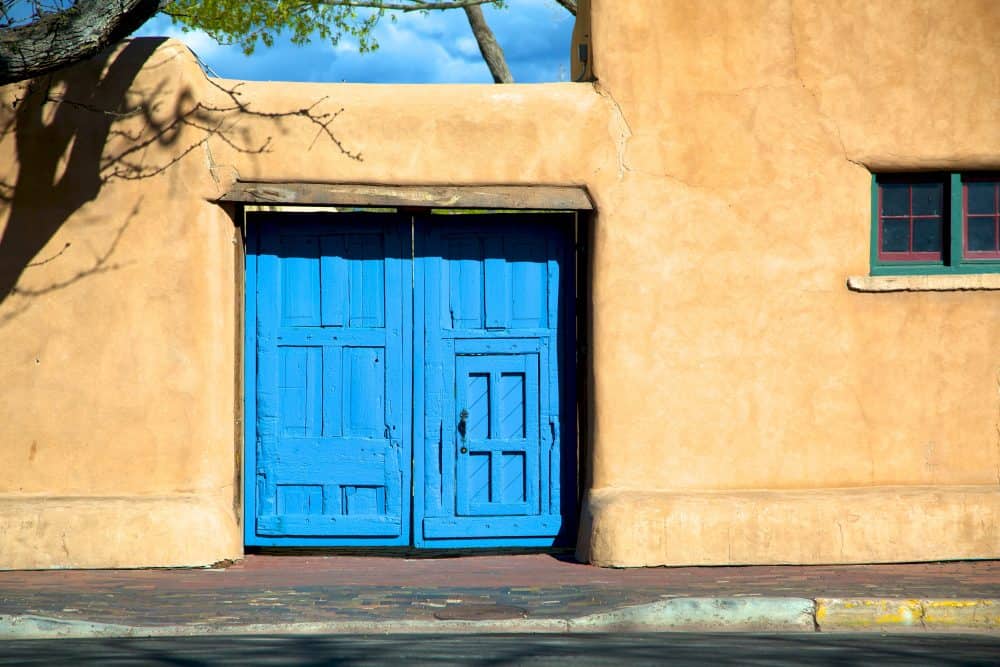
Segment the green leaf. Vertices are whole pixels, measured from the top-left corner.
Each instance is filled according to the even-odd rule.
[[[388,13],[393,21],[398,10],[382,8],[383,0],[372,0],[368,9],[345,6],[337,0],[174,0],[163,10],[183,30],[201,30],[221,44],[236,44],[249,56],[261,42],[266,47],[272,46],[277,36],[287,34],[293,44],[304,45],[318,38],[336,45],[344,34],[357,40],[359,51],[363,53],[374,51],[379,47],[373,33],[380,20]],[[422,0],[393,0],[394,4],[405,4],[419,10]],[[506,8],[506,0],[494,0],[491,4],[498,8]]]

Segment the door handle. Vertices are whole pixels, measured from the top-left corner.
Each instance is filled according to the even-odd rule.
[[[461,436],[463,443],[465,442],[467,429],[467,421],[469,414],[467,409],[463,409],[460,413],[457,428]],[[460,448],[460,454],[468,454],[468,448],[463,444]]]

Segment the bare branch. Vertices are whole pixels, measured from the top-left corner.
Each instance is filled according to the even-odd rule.
[[[320,98],[307,107],[290,111],[278,112],[265,112],[250,108],[248,104],[239,99],[240,95],[239,89],[243,84],[237,84],[231,89],[225,88],[212,79],[207,79],[211,84],[226,94],[232,102],[232,106],[224,107],[217,107],[201,106],[206,110],[212,112],[227,112],[238,111],[243,114],[274,120],[281,120],[287,118],[300,118],[306,120],[317,127],[318,133],[325,134],[344,155],[356,161],[362,161],[361,153],[355,153],[346,148],[332,130],[331,125],[345,109],[341,108],[334,112],[319,113],[315,111],[316,107],[328,98]]]
[[[35,262],[28,263],[25,268],[30,268],[44,265],[49,263],[60,257],[62,255],[71,247],[71,242],[66,242],[63,248],[53,255],[43,260]]]
[[[271,150],[271,137],[266,137],[258,146],[238,141],[230,136],[225,126],[227,118],[234,113],[266,119],[278,123],[287,119],[301,119],[317,127],[316,139],[324,135],[347,157],[356,161],[362,161],[362,154],[349,150],[334,132],[331,126],[345,109],[322,112],[316,108],[328,99],[323,97],[304,107],[285,111],[263,111],[253,108],[241,99],[240,82],[229,88],[212,79],[207,79],[208,83],[225,95],[229,104],[213,105],[197,101],[188,110],[164,123],[154,119],[151,100],[156,98],[158,91],[154,91],[147,100],[129,108],[110,109],[52,94],[46,92],[45,101],[111,117],[115,122],[139,115],[143,117],[145,127],[153,131],[132,133],[112,127],[109,131],[109,136],[119,136],[128,142],[128,146],[115,153],[108,153],[101,157],[100,173],[102,181],[146,179],[162,173],[214,137],[237,151],[246,154],[262,154]],[[148,148],[155,144],[173,143],[186,127],[202,132],[202,136],[188,144],[165,163],[149,165],[141,161]],[[0,195],[5,194],[0,186]]]
[[[90,266],[79,270],[67,278],[53,282],[43,287],[29,288],[13,286],[9,292],[22,298],[22,302],[16,307],[0,316],[0,327],[4,326],[29,309],[38,297],[67,288],[88,277],[121,269],[129,263],[111,262],[111,260],[125,232],[139,211],[141,199],[118,228],[106,249],[102,252],[94,256]],[[63,248],[53,256],[40,261],[27,264],[25,268],[32,268],[46,264],[63,255],[72,246],[67,241]]]
[[[578,4],[577,0],[553,0],[563,7],[570,13],[576,17],[578,10]]]
[[[486,21],[481,7],[476,6],[472,7],[463,7],[484,60],[488,67],[495,83],[513,83],[514,79],[507,64],[503,51]]]

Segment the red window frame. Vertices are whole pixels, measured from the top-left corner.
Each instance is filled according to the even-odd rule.
[[[1000,259],[1000,179],[995,175],[977,177],[973,176],[963,177],[962,188],[962,217],[963,259]],[[991,251],[973,251],[968,248],[969,230],[969,217],[992,219],[995,231],[996,249]],[[968,208],[968,182],[985,182],[993,184],[994,192],[994,205],[992,214],[970,214]]]
[[[898,180],[886,180],[878,184],[878,199],[877,246],[878,260],[888,262],[924,262],[945,263],[949,230],[948,207],[948,185],[945,179],[929,178],[902,178]],[[933,183],[942,185],[942,211],[937,215],[913,215],[913,184]],[[913,251],[914,227],[914,219],[941,219],[941,230],[942,246],[940,251]],[[883,224],[884,220],[909,220],[909,252],[883,251]],[[883,212],[883,189],[886,184],[906,185],[908,190],[908,215],[885,216]]]

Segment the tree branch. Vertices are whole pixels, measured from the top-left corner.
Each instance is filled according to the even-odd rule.
[[[134,32],[166,4],[166,0],[78,0],[70,8],[46,14],[26,25],[0,31],[0,85],[35,77],[62,68],[91,57]]]
[[[443,10],[473,7],[486,4],[497,4],[500,0],[412,0],[399,2],[376,0],[320,0],[320,4],[343,7],[381,9],[405,12],[436,10]]]
[[[563,7],[570,13],[576,17],[578,10],[578,4],[577,0],[553,0]]]
[[[486,21],[481,6],[468,6],[463,8],[478,44],[480,52],[490,71],[495,83],[513,83],[514,79],[507,64],[503,51]]]

